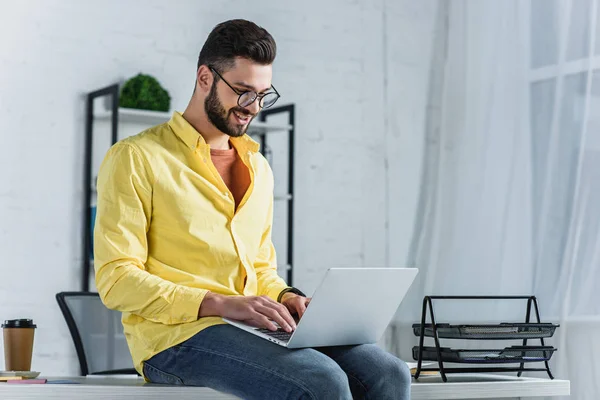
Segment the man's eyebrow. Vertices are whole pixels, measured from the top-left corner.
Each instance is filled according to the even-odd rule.
[[[262,93],[266,92],[272,88],[272,86],[270,86],[267,88],[261,91],[255,90],[257,89],[253,86],[243,82],[234,82],[234,85],[242,87],[246,89],[254,91],[258,93]]]

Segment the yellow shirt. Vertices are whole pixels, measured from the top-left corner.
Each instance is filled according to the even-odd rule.
[[[143,361],[164,350],[188,339],[203,329],[224,322],[218,317],[197,318],[200,304],[208,291],[225,295],[266,295],[275,300],[281,291],[289,286],[277,275],[275,251],[271,239],[273,212],[273,176],[268,162],[258,151],[259,145],[246,135],[229,139],[250,172],[251,184],[236,212],[234,199],[212,162],[209,147],[201,135],[176,111],[170,121],[114,144],[106,156],[99,171],[97,212],[94,236],[95,273],[97,289],[104,304],[109,308],[121,311],[125,334],[135,367],[142,374]]]

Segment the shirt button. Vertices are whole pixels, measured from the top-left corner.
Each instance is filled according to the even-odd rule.
[[[207,163],[207,159],[205,158],[203,158],[203,162],[206,163]]]
[[[187,318],[183,318],[183,321],[187,321]]]

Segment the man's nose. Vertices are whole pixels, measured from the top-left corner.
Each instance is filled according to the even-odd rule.
[[[246,108],[248,111],[254,115],[255,115],[260,111],[260,107],[259,104],[260,100],[258,97],[254,102],[247,107]]]

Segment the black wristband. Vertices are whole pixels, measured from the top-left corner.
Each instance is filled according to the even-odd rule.
[[[296,288],[292,287],[288,287],[280,292],[279,296],[278,294],[277,302],[281,302],[283,295],[290,292],[303,297],[307,297],[306,296],[303,292]]]

